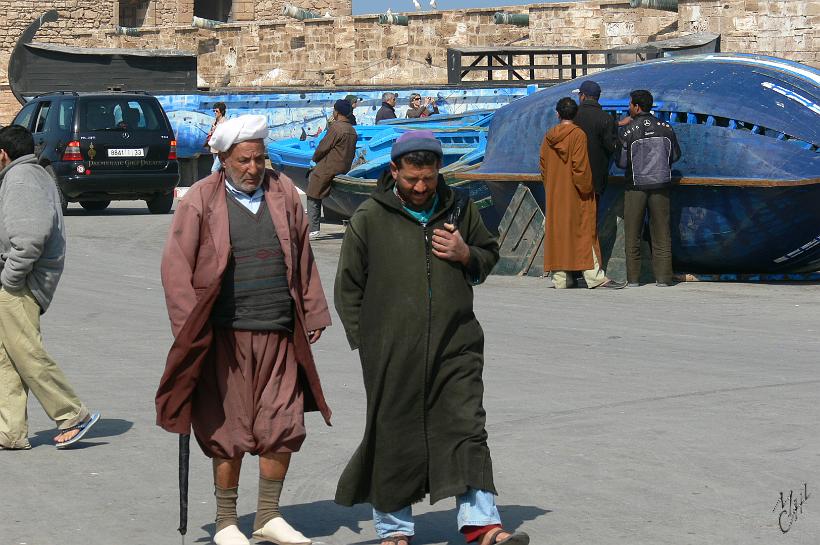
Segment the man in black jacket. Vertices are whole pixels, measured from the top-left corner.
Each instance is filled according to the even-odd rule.
[[[671,126],[651,115],[653,96],[647,90],[635,90],[630,93],[629,116],[619,123],[620,129],[621,149],[617,165],[625,170],[626,187],[624,201],[624,219],[627,278],[630,288],[639,286],[641,263],[641,236],[647,205],[649,210],[653,269],[657,286],[671,286],[673,273],[672,269],[669,190],[671,183],[671,165],[681,157],[681,150]]]
[[[375,122],[378,123],[383,120],[392,119],[396,119],[395,109],[397,94],[390,92],[385,92],[382,96],[382,105],[376,115]]]
[[[610,158],[619,147],[619,143],[613,118],[607,113],[603,111],[598,101],[601,94],[601,88],[595,81],[587,80],[582,83],[579,90],[580,107],[573,121],[584,131],[587,137],[588,152],[592,175],[594,191],[598,197],[604,192],[607,182]]]

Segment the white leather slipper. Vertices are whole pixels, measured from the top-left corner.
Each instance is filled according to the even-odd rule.
[[[313,542],[291,526],[281,517],[277,517],[270,520],[261,528],[253,533],[253,537],[262,540],[266,540],[272,542],[277,545],[311,545]]]
[[[236,525],[231,525],[224,528],[215,534],[213,540],[216,545],[250,545],[250,541],[243,535]]]

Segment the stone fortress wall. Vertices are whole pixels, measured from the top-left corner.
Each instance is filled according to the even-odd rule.
[[[352,15],[351,0],[296,0],[292,3],[333,17],[300,21],[280,15],[285,0],[0,0],[0,123],[6,123],[20,107],[9,91],[6,71],[11,50],[23,29],[38,15],[50,9],[58,9],[61,20],[44,25],[35,41],[86,47],[163,48],[198,52],[200,86],[212,88],[295,86],[343,87],[354,85],[419,85],[447,83],[446,56],[447,47],[492,46],[573,46],[596,49],[676,37],[704,30],[721,34],[721,50],[775,55],[817,67],[820,63],[820,3],[816,0],[679,0],[678,13],[630,7],[628,0],[601,0],[476,9],[408,13],[408,26],[380,25],[377,15]],[[494,12],[529,13],[529,27],[493,24]],[[192,27],[193,16],[220,14],[227,22],[212,30]],[[118,35],[116,26],[138,26],[140,36]]]

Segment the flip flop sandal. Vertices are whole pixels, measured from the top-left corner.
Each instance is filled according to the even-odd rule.
[[[100,413],[97,412],[90,415],[89,419],[75,426],[61,430],[60,429],[60,434],[73,430],[80,430],[75,436],[68,440],[63,442],[55,442],[56,448],[61,449],[71,445],[81,440],[82,438],[100,418]]]
[[[507,531],[500,528],[491,530],[490,543],[494,545],[528,545],[530,541],[529,535],[524,532],[514,532],[510,534],[508,538],[502,540],[498,540],[498,535],[501,533]]]

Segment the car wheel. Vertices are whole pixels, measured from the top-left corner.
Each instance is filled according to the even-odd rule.
[[[61,209],[64,214],[67,210],[68,206],[68,202],[57,181],[57,177],[53,167],[50,165],[45,167],[46,172],[49,174],[54,181],[58,194],[60,201]]]
[[[174,196],[172,192],[168,194],[157,194],[151,199],[146,201],[149,211],[154,214],[166,214],[171,211],[173,204]]]
[[[109,206],[111,201],[80,201],[80,205],[86,210],[91,211],[100,211],[104,210]]]

